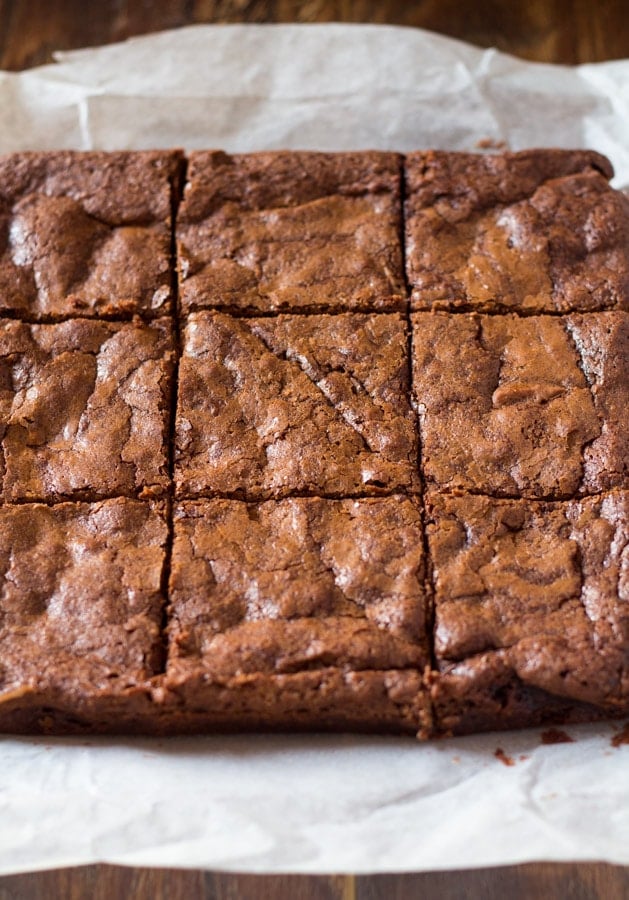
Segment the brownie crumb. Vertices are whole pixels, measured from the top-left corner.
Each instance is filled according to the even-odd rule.
[[[505,751],[500,747],[495,750],[494,754],[495,758],[502,762],[506,766],[515,766],[515,761],[512,757],[505,753]]]
[[[476,148],[480,150],[506,150],[508,147],[507,141],[495,139],[493,138],[487,137],[478,140],[475,145]]]

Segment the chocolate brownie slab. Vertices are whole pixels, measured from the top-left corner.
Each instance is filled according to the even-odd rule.
[[[428,722],[427,700],[421,693],[421,673],[429,661],[423,544],[419,508],[409,499],[400,495],[385,498],[335,501],[316,498],[294,498],[257,504],[226,500],[180,502],[175,508],[168,633],[170,639],[164,701],[182,728],[191,721],[273,724],[352,725],[418,730]]]
[[[629,435],[625,412],[629,405],[629,313],[609,312],[558,317],[537,317],[413,314],[413,372],[415,401],[420,415],[423,470],[428,481],[446,490],[468,490],[498,496],[565,498],[628,485]]]
[[[0,157],[0,312],[32,320],[138,313],[152,317],[163,314],[170,309],[173,277],[171,258],[171,211],[183,157],[176,151],[102,153],[61,151],[17,154]]]
[[[410,407],[405,321],[401,315],[280,316],[272,318],[234,319],[220,313],[203,312],[190,315],[184,334],[183,354],[179,370],[179,392],[177,409],[175,482],[179,497],[223,493],[249,499],[279,497],[298,492],[338,496],[362,492],[373,493],[417,486],[415,421]]]
[[[393,153],[365,152],[340,153],[290,152],[259,153],[230,156],[222,152],[191,152],[187,183],[177,222],[181,304],[184,312],[207,307],[258,312],[306,310],[310,311],[385,310],[403,309],[406,299],[402,262],[400,181],[402,157]]]
[[[435,589],[435,656],[440,673],[433,690],[438,729],[451,733],[524,726],[549,721],[586,719],[629,712],[629,492],[621,491],[584,499],[559,502],[500,500],[477,496],[428,495],[428,535]]]
[[[610,308],[629,309],[629,198],[608,185],[613,170],[607,159],[591,151],[531,150],[486,156],[476,154],[427,151],[406,156],[406,265],[414,309],[467,308],[488,311],[584,311]]]
[[[0,602],[0,728],[4,731],[114,731],[131,729],[151,710],[147,681],[161,665],[163,651],[160,630],[163,602],[161,583],[168,530],[162,504],[121,498],[95,503],[64,503],[50,507],[39,503],[0,508],[0,579],[3,585]]]
[[[166,435],[173,360],[170,321],[158,320],[150,326],[137,322],[120,324],[77,319],[53,325],[32,325],[10,320],[0,320],[0,472],[4,501],[28,500],[93,499],[119,494],[128,495],[161,493],[168,485]]]

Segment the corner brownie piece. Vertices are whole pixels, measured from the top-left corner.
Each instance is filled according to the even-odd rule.
[[[169,631],[170,642],[165,688],[160,699],[180,729],[197,725],[356,727],[415,731],[428,726],[428,704],[421,692],[421,673],[429,661],[422,533],[419,508],[404,495],[385,498],[335,501],[316,498],[296,498],[255,504],[229,500],[193,501],[176,504],[170,588]]]
[[[171,213],[182,166],[182,154],[176,151],[118,152],[114,153],[61,151],[14,154],[0,158],[0,312],[33,320],[138,313],[154,317],[170,310],[173,278],[171,259]]]
[[[367,152],[359,153],[272,152],[230,156],[222,152],[194,152],[190,154],[187,183],[177,222],[181,306],[184,312],[211,307],[227,311],[246,310],[257,312],[304,310],[324,312],[341,310],[402,310],[406,299],[402,261],[400,181],[402,157],[393,153]]]
[[[629,492],[619,491],[580,500],[553,503],[491,499],[486,497],[428,494],[428,536],[435,588],[435,655],[440,675],[434,678],[433,697],[438,729],[458,733],[629,713]]]
[[[251,499],[261,499],[302,492],[335,496],[417,486],[415,421],[410,406],[405,321],[401,315],[280,316],[272,318],[234,319],[220,313],[192,313],[186,326],[180,367],[176,427],[175,483],[179,497],[225,494]]]
[[[609,312],[557,317],[535,317],[413,314],[413,377],[415,402],[420,415],[423,471],[428,481],[446,490],[468,490],[489,495],[559,499],[629,485],[629,430],[626,423],[626,410],[629,406],[629,313]]]
[[[4,501],[28,500],[95,499],[115,495],[159,494],[168,486],[167,457],[167,431],[173,357],[170,321],[162,319],[149,326],[138,322],[121,324],[77,319],[53,325],[34,325],[0,319],[0,476]]]
[[[0,730],[18,732],[50,732],[142,730],[150,720],[151,701],[147,680],[161,667],[163,653],[160,627],[164,600],[161,587],[168,531],[162,504],[121,498],[90,504],[63,503],[52,507],[38,504],[0,507],[0,578],[2,582],[2,616],[0,620]]]
[[[406,265],[413,309],[466,307],[479,310],[582,311],[610,308],[629,309],[629,197],[612,189],[607,182],[613,171],[608,159],[590,151],[531,150],[489,156],[431,151],[409,154],[405,159],[407,196],[406,201]]]

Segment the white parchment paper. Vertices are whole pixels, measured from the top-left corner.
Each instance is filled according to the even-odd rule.
[[[187,866],[257,872],[345,872],[412,871],[507,864],[532,860],[600,860],[629,864],[629,746],[611,747],[612,724],[567,728],[575,742],[542,746],[539,731],[472,737],[422,745],[410,740],[339,736],[244,736],[162,740],[61,740],[0,738],[0,873],[102,861],[142,865]],[[609,155],[616,169],[616,186],[629,186],[629,60],[571,68],[529,63],[416,30],[387,27],[331,26],[203,26],[155,35],[104,48],[60,54],[57,64],[18,74],[0,73],[0,151],[53,148],[221,147],[233,151],[274,148],[478,149],[478,141],[503,142],[512,149],[534,146],[592,147]],[[508,767],[493,754],[499,746],[512,760]]]

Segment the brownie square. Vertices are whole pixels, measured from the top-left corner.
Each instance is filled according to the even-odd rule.
[[[460,307],[488,311],[582,311],[629,307],[629,197],[612,189],[607,182],[613,173],[609,160],[591,151],[531,150],[487,156],[429,151],[406,156],[406,266],[413,309]]]
[[[173,356],[170,321],[163,319],[147,325],[137,322],[116,324],[85,319],[77,319],[53,325],[32,325],[10,320],[0,320],[0,472],[4,501],[28,500],[95,499],[113,495],[160,494],[168,486],[167,437]]]
[[[419,509],[410,499],[399,495],[386,498],[336,501],[317,498],[294,498],[255,504],[222,499],[179,502],[174,515],[174,540],[170,580],[169,641],[165,704],[184,723],[186,714],[208,722],[246,724],[358,724],[366,727],[382,725],[418,731],[428,714],[426,699],[420,695],[421,672],[429,661],[423,544]]]
[[[150,696],[146,682],[162,665],[163,651],[160,627],[164,602],[161,587],[168,529],[162,504],[120,498],[96,503],[28,504],[0,507],[0,577],[3,583],[0,625],[0,728],[4,731],[104,731],[129,730],[150,711]]]
[[[436,678],[432,693],[439,730],[461,732],[531,725],[546,721],[590,719],[629,712],[629,589],[627,548],[629,544],[629,492],[620,491],[589,498],[559,502],[500,500],[477,496],[427,495],[428,537],[435,589],[435,658],[442,675]]]
[[[402,262],[401,157],[393,153],[368,152],[358,153],[273,152],[230,156],[222,152],[194,152],[190,154],[187,183],[177,222],[181,306],[184,312],[211,307],[227,311],[248,310],[253,312],[290,311],[396,310],[404,307],[406,296]]]
[[[103,153],[64,151],[14,154],[0,158],[0,312],[35,321],[71,317],[140,313],[154,318],[170,310],[174,275],[171,260],[171,214],[182,164],[182,153],[172,151]]]
[[[629,433],[625,412],[629,405],[629,313],[609,312],[557,317],[537,317],[413,314],[413,381],[415,402],[420,416],[423,471],[429,482],[448,490],[468,490],[496,496],[560,499],[628,485]]]
[[[263,318],[235,319],[220,313],[200,312],[191,315],[185,328],[176,421],[175,481],[178,497],[219,494],[259,500],[299,492],[336,496],[417,486],[415,423],[409,400],[406,324],[401,315],[280,316]]]

